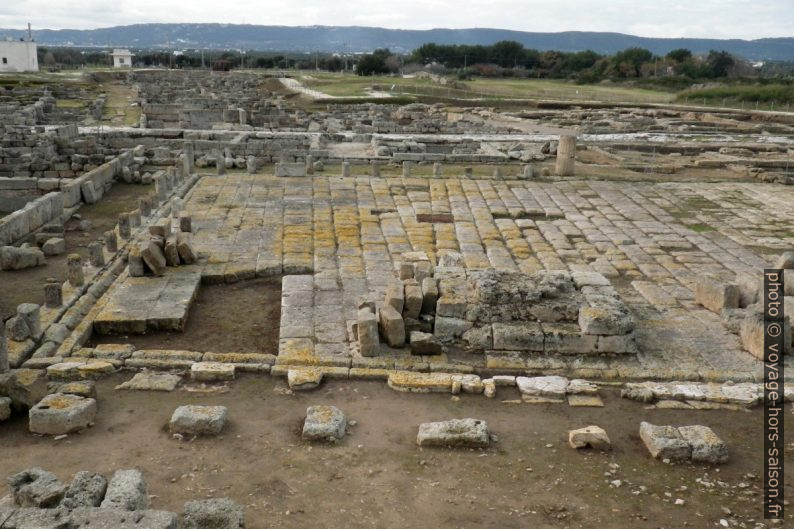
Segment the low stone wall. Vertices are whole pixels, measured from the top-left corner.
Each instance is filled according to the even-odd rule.
[[[50,192],[25,204],[23,208],[19,209],[0,219],[0,246],[13,244],[50,222],[61,217],[64,209],[73,207],[81,202],[94,203],[112,186],[113,181],[123,167],[129,167],[133,162],[133,150],[125,152],[108,162],[86,173],[75,179],[60,180],[60,190]],[[18,179],[31,181],[36,186],[38,181],[32,179]]]

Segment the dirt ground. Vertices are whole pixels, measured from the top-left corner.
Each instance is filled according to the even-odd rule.
[[[36,465],[55,472],[64,481],[81,469],[109,474],[116,468],[138,467],[146,474],[153,507],[180,511],[185,500],[227,495],[245,506],[248,528],[383,528],[387,527],[502,528],[649,528],[716,527],[723,518],[733,526],[752,527],[761,520],[761,411],[743,412],[718,411],[646,410],[642,404],[626,401],[609,391],[603,408],[571,408],[563,404],[522,404],[502,402],[519,398],[515,388],[500,388],[498,398],[491,401],[480,396],[420,395],[394,392],[381,382],[330,381],[311,393],[288,394],[284,381],[250,375],[237,380],[226,393],[200,393],[181,390],[171,393],[113,391],[114,386],[131,375],[125,373],[99,382],[99,413],[94,427],[60,441],[28,434],[24,417],[16,417],[0,428],[0,477]],[[695,465],[668,465],[650,458],[637,434],[640,420],[672,425],[707,424],[730,445],[730,463],[717,468]],[[498,440],[492,449],[480,450],[419,449],[414,443],[419,422],[469,416],[486,420]],[[226,404],[231,420],[222,437],[181,441],[171,438],[164,427],[178,404]],[[298,436],[307,405],[332,404],[342,408],[355,423],[345,440],[334,446],[306,444]],[[605,427],[615,448],[609,453],[573,450],[567,446],[567,430],[593,424]],[[787,497],[794,495],[794,481],[787,479]],[[794,431],[789,420],[788,439],[794,439]]]
[[[115,183],[109,192],[104,195],[101,201],[95,204],[82,206],[77,213],[81,219],[89,220],[93,226],[87,231],[78,230],[79,220],[71,219],[66,223],[66,253],[48,258],[45,266],[16,271],[0,271],[0,318],[6,319],[14,315],[19,304],[27,302],[43,304],[44,300],[43,286],[47,277],[66,280],[66,266],[67,256],[72,253],[79,253],[84,260],[88,259],[87,245],[96,240],[103,240],[103,233],[114,227],[121,212],[137,209],[139,198],[149,194],[152,189],[151,185]]]
[[[94,336],[95,342],[90,342],[89,347],[99,343],[130,343],[141,349],[171,349],[204,352],[236,352],[277,354],[280,317],[281,279],[266,278],[221,285],[200,285],[197,298],[190,309],[184,333],[158,333],[136,336]]]

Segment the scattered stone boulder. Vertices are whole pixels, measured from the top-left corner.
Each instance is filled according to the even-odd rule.
[[[607,450],[611,449],[611,442],[605,431],[601,428],[594,425],[583,428],[569,431],[569,443],[571,447],[576,449],[589,447],[598,450]]]
[[[97,409],[96,400],[75,395],[56,393],[45,397],[29,410],[29,430],[34,433],[49,435],[63,435],[86,428],[92,424],[95,418]]]
[[[307,408],[302,434],[303,439],[313,441],[336,441],[341,440],[344,436],[346,431],[347,421],[345,414],[339,409],[333,406],[318,405]]]
[[[132,379],[117,386],[115,389],[120,390],[164,391],[170,392],[175,390],[181,380],[180,376],[168,373],[148,372],[141,372],[135,374]]]
[[[693,425],[689,426],[683,426],[678,428],[679,432],[684,440],[691,446],[692,452],[692,461],[697,462],[713,464],[719,464],[727,462],[728,458],[728,449],[724,442],[715,434],[711,428],[701,425]]]
[[[34,467],[10,476],[7,481],[16,505],[22,507],[50,508],[58,505],[66,492],[66,486],[59,481],[55,475],[40,468]]]
[[[61,238],[50,238],[42,244],[41,249],[45,256],[53,256],[60,255],[66,252],[66,244],[65,239]]]
[[[779,256],[775,264],[774,268],[779,269],[790,270],[794,269],[794,251],[785,252]]]
[[[405,325],[401,313],[396,310],[392,305],[384,305],[379,312],[379,326],[380,332],[390,347],[402,347],[405,343]]]
[[[125,470],[116,470],[108,484],[105,496],[100,506],[109,509],[117,509],[125,511],[135,511],[147,509],[149,505],[149,500],[146,483],[141,472],[136,469],[129,469]]]
[[[320,369],[308,367],[302,367],[300,368],[289,369],[287,374],[288,384],[291,390],[300,391],[308,390],[317,388],[323,380],[323,373]]]
[[[244,508],[227,498],[214,498],[209,499],[186,502],[182,522],[181,529],[244,529]]]
[[[643,421],[640,426],[640,436],[653,457],[657,459],[668,460],[672,462],[685,462],[689,461],[714,464],[725,463],[728,458],[727,448],[723,441],[707,426],[698,425],[678,427],[670,426],[657,426]]]
[[[46,265],[46,256],[39,248],[29,247],[4,246],[0,248],[0,269],[8,271],[19,270]]]
[[[27,410],[31,408],[48,394],[46,374],[43,370],[33,369],[19,369],[0,374],[0,393],[11,399],[13,408],[20,410]]]
[[[462,447],[477,448],[484,448],[490,445],[490,435],[486,421],[469,418],[465,419],[455,419],[439,422],[424,423],[420,425],[417,437],[417,445],[422,446]]]
[[[228,409],[223,406],[184,405],[177,408],[174,412],[169,423],[169,430],[173,433],[192,436],[199,435],[216,435],[220,434],[226,424],[228,413]]]

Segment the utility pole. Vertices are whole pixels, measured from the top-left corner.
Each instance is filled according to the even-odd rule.
[[[205,50],[201,49],[201,68],[203,69],[205,68],[204,51]]]

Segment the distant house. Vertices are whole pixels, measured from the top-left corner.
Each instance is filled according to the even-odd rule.
[[[132,68],[132,58],[134,55],[127,49],[114,49],[113,53],[111,54],[113,58],[113,66],[116,68]]]
[[[39,71],[36,42],[31,39],[26,39],[15,40],[11,38],[6,38],[0,41],[0,73],[7,72],[35,72]]]

